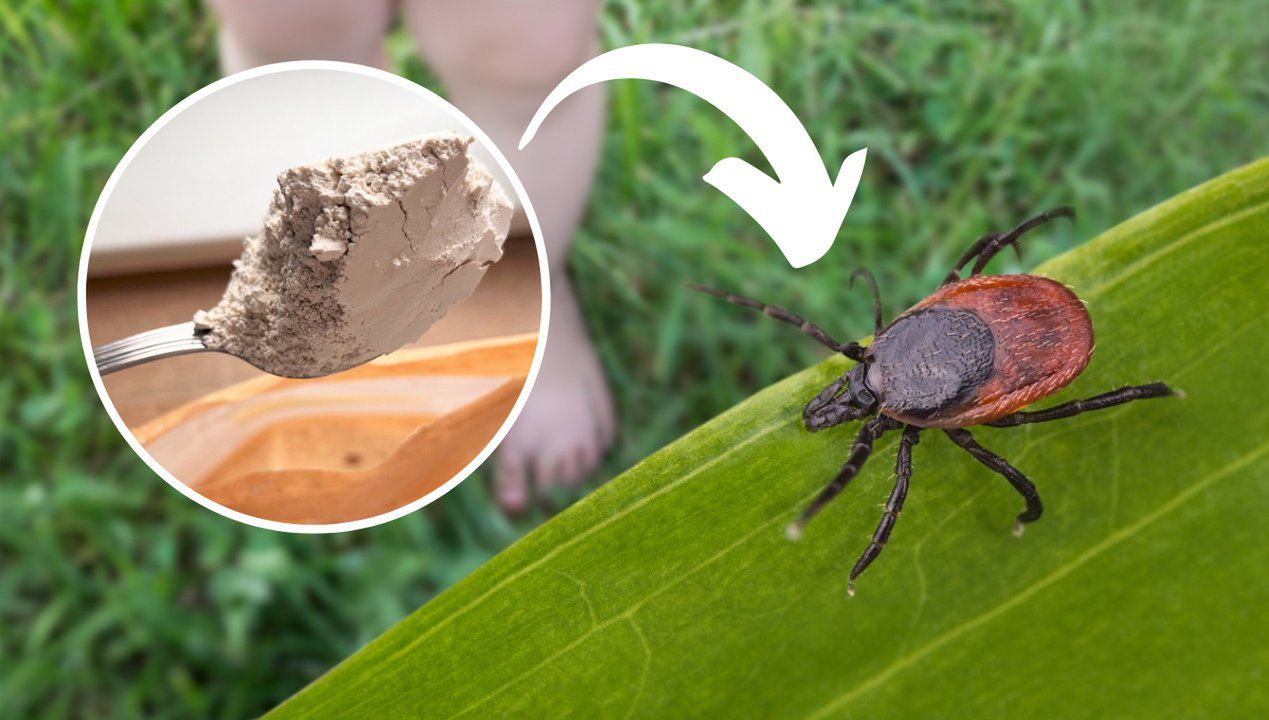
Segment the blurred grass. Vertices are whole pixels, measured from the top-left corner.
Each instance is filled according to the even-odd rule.
[[[707,281],[794,307],[845,337],[867,334],[870,314],[863,293],[845,292],[847,274],[859,263],[877,271],[889,315],[928,291],[967,242],[1046,206],[1073,203],[1082,214],[1077,228],[1056,227],[1029,237],[1025,260],[1001,259],[1000,269],[1027,267],[1195,184],[1269,152],[1262,121],[1269,109],[1269,35],[1260,2],[1076,3],[725,3],[608,2],[601,23],[606,46],[658,40],[692,45],[737,62],[768,82],[803,119],[830,166],[861,145],[871,148],[863,182],[836,246],[824,260],[795,273],[744,213],[698,179],[718,158],[736,154],[765,167],[750,142],[713,108],[680,91],[634,81],[609,86],[610,119],[601,174],[570,265],[620,404],[621,436],[604,472],[621,469],[758,388],[820,358],[815,346],[784,329],[685,291],[683,281]],[[167,488],[128,450],[102,411],[85,370],[75,320],[74,280],[84,227],[106,177],[135,137],[173,103],[217,77],[213,24],[198,2],[14,0],[0,5],[0,693],[0,716],[245,716],[269,708],[491,555],[539,518],[509,524],[493,511],[480,482],[467,482],[431,509],[380,528],[334,537],[291,537],[242,527],[204,511]],[[434,86],[399,32],[389,45],[404,74]]]

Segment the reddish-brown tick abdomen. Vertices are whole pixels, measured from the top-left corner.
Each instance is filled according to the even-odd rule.
[[[906,423],[923,427],[962,427],[985,423],[1014,412],[1065,387],[1086,368],[1093,350],[1093,329],[1088,311],[1071,290],[1050,279],[1029,275],[975,276],[945,285],[899,317],[878,335],[869,351],[875,364],[868,377],[881,396],[881,413]],[[904,377],[937,383],[939,373],[958,372],[963,380],[954,397],[924,408],[917,401],[901,401]],[[968,364],[958,357],[949,365],[946,358],[913,357],[927,348],[942,355],[953,353],[963,341]],[[932,341],[930,331],[907,332],[903,349],[898,348],[905,321],[915,320],[940,332]],[[983,326],[990,331],[990,348]],[[957,334],[949,342],[947,333]],[[915,365],[920,373],[912,376]],[[888,332],[895,338],[888,343]]]

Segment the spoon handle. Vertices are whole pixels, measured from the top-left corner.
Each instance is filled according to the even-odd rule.
[[[180,324],[159,328],[120,339],[94,348],[94,361],[102,376],[156,359],[192,353],[211,351],[203,343],[193,321]]]

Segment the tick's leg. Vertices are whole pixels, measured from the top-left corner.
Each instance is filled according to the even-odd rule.
[[[723,299],[733,304],[757,310],[772,318],[797,326],[804,333],[836,352],[840,352],[853,360],[860,361],[863,356],[863,347],[856,343],[840,343],[819,327],[788,310],[752,299],[701,285],[688,283],[689,288]]]
[[[847,591],[853,597],[855,581],[879,555],[887,542],[905,500],[912,471],[911,459],[913,446],[919,441],[920,428],[913,426],[906,426],[901,437],[896,462],[896,481],[888,499],[882,519],[875,531],[870,544],[854,565],[850,574]]]
[[[793,523],[789,525],[786,532],[790,539],[798,539],[805,524],[815,517],[822,509],[838,495],[855,476],[868,458],[875,440],[886,431],[897,427],[897,423],[885,417],[877,417],[865,424],[858,435],[852,448],[852,452],[836,476],[818,495]]]
[[[843,397],[837,399],[830,404],[809,414],[804,410],[804,424],[808,431],[815,432],[846,423],[861,418],[865,412],[850,404],[849,398]]]
[[[883,328],[883,311],[879,295],[878,287],[874,277],[868,269],[860,267],[853,272],[850,278],[849,287],[853,288],[854,281],[859,277],[863,277],[869,286],[873,300],[874,318],[874,337],[879,334]]]
[[[804,425],[810,432],[818,431],[860,418],[864,413],[852,405],[848,395],[838,396],[848,380],[844,375],[825,388],[804,407],[803,414]]]
[[[980,253],[971,271],[971,277],[980,274],[988,262],[1004,247],[1015,243],[1025,233],[1057,218],[1064,217],[1074,221],[1075,215],[1074,208],[1063,206],[1046,211],[1021,223],[1011,230],[987,241]]]
[[[942,283],[947,284],[960,279],[960,273],[966,264],[977,258],[970,276],[978,275],[986,264],[1002,249],[1006,246],[1012,245],[1020,257],[1020,251],[1016,243],[1020,236],[1033,229],[1058,217],[1075,218],[1075,211],[1069,207],[1058,207],[1040,214],[1021,223],[1010,231],[990,233],[981,237],[964,252]]]
[[[1091,411],[1115,406],[1135,400],[1166,397],[1177,393],[1162,382],[1136,386],[1126,386],[1119,389],[1085,399],[1073,401],[1042,410],[1014,413],[985,424],[996,427],[1009,427],[1025,424],[1043,422],[1065,418]]]
[[[836,399],[838,394],[846,384],[848,379],[845,373],[842,376],[826,387],[811,400],[807,404],[804,409],[804,417],[813,414],[831,403]]]
[[[961,256],[945,278],[942,284],[944,285],[961,279],[960,273],[964,266],[979,255],[988,243],[1002,237],[1005,233],[997,232],[986,234],[974,242]]]
[[[1043,506],[1035,485],[1019,471],[1002,458],[992,453],[977,443],[969,432],[961,428],[945,429],[945,431],[952,440],[984,465],[1005,477],[1026,502],[1026,510],[1017,516],[1013,531],[1015,535],[1021,536],[1025,524],[1033,522],[1042,516]]]

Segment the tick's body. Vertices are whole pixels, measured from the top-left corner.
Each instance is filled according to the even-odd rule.
[[[1084,304],[1067,288],[1049,279],[1027,275],[976,276],[946,284],[883,329],[865,351],[863,360],[868,366],[867,383],[877,395],[879,413],[903,423],[924,428],[955,428],[985,423],[1010,414],[1068,385],[1087,365],[1093,349],[1092,323]]]
[[[896,481],[873,539],[852,570],[848,590],[853,595],[854,581],[882,551],[902,507],[910,480],[912,451],[923,429],[939,428],[977,460],[1005,477],[1026,502],[1026,509],[1016,518],[1015,533],[1041,516],[1043,507],[1035,487],[1021,472],[977,443],[965,427],[984,424],[1001,427],[1054,420],[1138,399],[1168,396],[1172,391],[1162,383],[1132,386],[1040,411],[1018,412],[1024,407],[1069,385],[1087,366],[1093,350],[1093,325],[1084,304],[1067,287],[1046,278],[1028,275],[980,276],[989,259],[1029,230],[1056,217],[1074,217],[1070,208],[1058,208],[1028,220],[1008,232],[989,234],[979,239],[961,258],[941,287],[883,328],[875,284],[865,272],[874,294],[875,334],[870,346],[837,342],[828,333],[791,312],[750,299],[697,286],[704,291],[794,325],[823,344],[857,361],[857,365],[816,395],[803,410],[804,425],[812,432],[874,415],[864,424],[841,471],[789,528],[791,538],[850,482],[868,458],[875,440],[887,431],[903,428],[896,466]],[[961,268],[974,261],[970,278],[960,279]]]

